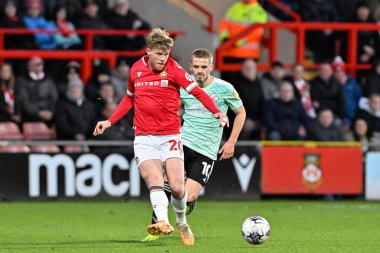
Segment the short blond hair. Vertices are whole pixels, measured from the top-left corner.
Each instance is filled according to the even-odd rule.
[[[147,43],[147,47],[150,49],[158,48],[160,49],[171,50],[174,44],[172,37],[171,39],[168,32],[167,31],[160,28],[155,28],[147,35],[146,39]]]

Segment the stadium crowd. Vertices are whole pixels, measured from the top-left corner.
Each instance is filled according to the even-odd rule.
[[[241,71],[228,76],[229,81],[233,84],[243,100],[247,113],[247,118],[240,139],[247,140],[305,140],[328,141],[361,141],[365,150],[371,142],[380,143],[380,36],[378,32],[359,32],[358,43],[358,61],[362,63],[372,63],[371,71],[361,71],[356,79],[348,73],[345,62],[345,34],[323,31],[318,33],[307,34],[307,45],[314,56],[314,61],[321,63],[316,75],[305,75],[305,68],[296,62],[288,71],[280,61],[272,63],[270,71],[263,73],[258,73],[255,59],[244,59]],[[12,61],[3,63],[0,68],[0,121],[11,121],[21,126],[24,122],[37,121],[46,123],[53,131],[54,138],[65,140],[89,140],[96,121],[107,119],[114,111],[126,91],[129,67],[134,59],[126,58],[118,58],[116,66],[112,71],[103,61],[97,61],[94,67],[93,75],[85,85],[80,77],[81,65],[74,61],[55,64],[48,64],[41,58],[36,56],[29,59],[27,63],[20,61]],[[0,1],[2,13],[0,21],[0,28],[59,29],[58,34],[5,35],[5,49],[83,49],[83,39],[75,33],[75,29],[127,29],[131,30],[150,29],[150,25],[129,8],[128,0],[116,0],[113,8],[107,9],[107,0],[72,0],[60,1],[36,0],[12,1]],[[380,11],[377,8],[372,20],[371,3],[359,1],[354,5],[352,15],[336,18],[335,14],[339,5],[332,6],[331,2],[340,2],[324,0],[296,1],[284,0],[284,2],[299,12],[305,21],[316,21],[329,22],[334,21],[377,22]],[[140,36],[95,36],[94,41],[94,50],[138,50],[145,46],[144,38]],[[133,135],[131,115],[122,121],[100,138],[110,140],[131,139]],[[266,14],[262,14],[262,18],[257,22],[267,22]],[[322,2],[326,2],[325,8],[316,8],[323,5]],[[254,6],[261,13],[263,8]],[[50,67],[58,64],[58,70]],[[256,44],[260,39],[252,40]],[[304,3],[296,6],[295,2]]]

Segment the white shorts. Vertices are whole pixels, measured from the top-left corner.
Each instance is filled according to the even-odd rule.
[[[160,160],[163,162],[170,158],[179,158],[183,160],[184,158],[182,143],[180,133],[175,135],[140,135],[135,137],[134,144],[134,149],[135,159],[138,166],[147,160],[151,160],[153,159]]]

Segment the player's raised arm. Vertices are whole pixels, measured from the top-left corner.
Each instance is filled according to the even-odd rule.
[[[225,125],[229,126],[229,124],[228,117],[221,112],[207,93],[202,90],[198,85],[191,77],[182,67],[178,65],[178,68],[176,74],[177,83],[189,93],[195,97],[202,103],[204,107],[214,114],[215,118],[219,119],[219,123],[221,127],[224,127]]]

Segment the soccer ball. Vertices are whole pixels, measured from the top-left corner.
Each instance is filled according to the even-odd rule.
[[[259,244],[263,243],[268,240],[269,237],[271,232],[270,231],[270,226],[268,221],[264,218],[260,216],[252,216],[248,218],[243,222],[241,232],[242,232],[242,236],[244,240],[251,244]]]

